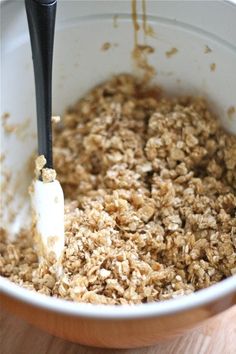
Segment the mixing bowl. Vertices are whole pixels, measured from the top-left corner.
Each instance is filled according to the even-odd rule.
[[[207,97],[212,109],[216,111],[224,127],[232,133],[236,133],[236,115],[233,108],[236,104],[236,42],[235,29],[236,7],[232,2],[214,1],[203,2],[199,1],[146,1],[146,8],[149,33],[145,38],[142,28],[143,24],[143,2],[137,1],[138,21],[141,29],[137,32],[139,44],[147,43],[156,50],[149,57],[149,63],[154,66],[157,72],[154,80],[171,95],[194,94]],[[48,297],[22,288],[10,282],[6,278],[1,278],[1,302],[4,307],[44,330],[69,340],[92,346],[120,348],[146,346],[179,334],[200,322],[226,309],[235,303],[236,278],[233,276],[215,285],[187,296],[161,302],[128,306],[107,306],[75,303]],[[67,105],[71,104],[91,87],[114,74],[122,72],[136,72],[131,54],[134,45],[134,30],[131,15],[131,1],[59,1],[56,28],[53,82],[53,114],[61,114]],[[3,213],[2,222],[11,237],[22,227],[30,223],[30,217],[27,190],[31,177],[29,170],[29,160],[36,149],[36,130],[34,84],[29,39],[23,1],[7,1],[2,4],[2,114],[9,113],[7,133],[5,128],[1,126],[1,153],[6,155],[2,165],[2,182],[5,186],[2,196]],[[170,52],[174,54],[169,56],[165,53]]]

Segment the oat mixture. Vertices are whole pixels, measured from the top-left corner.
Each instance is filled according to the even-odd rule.
[[[65,218],[66,242],[63,262],[64,274],[58,281],[50,268],[50,264],[38,265],[37,257],[32,244],[32,232],[23,231],[14,243],[7,242],[4,231],[1,235],[1,249],[0,270],[2,275],[27,288],[49,295],[82,302],[110,304],[130,304],[168,299],[204,288],[236,273],[236,138],[224,132],[213,115],[209,111],[204,100],[197,98],[163,98],[158,87],[144,88],[133,76],[119,75],[94,89],[67,111],[61,123],[56,125],[54,151],[55,166],[66,196]]]

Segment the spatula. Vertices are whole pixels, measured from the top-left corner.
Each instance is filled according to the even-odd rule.
[[[45,168],[53,169],[52,144],[52,124],[51,120],[52,112],[51,106],[52,94],[52,68],[53,50],[54,34],[57,0],[25,0],[25,4],[27,16],[30,37],[34,70],[36,97],[37,119],[38,145],[38,154],[43,155],[46,159],[46,163]],[[31,198],[33,208],[35,215],[35,227],[38,253],[41,260],[49,258],[55,260],[55,264],[60,262],[62,256],[64,244],[64,198],[62,189],[60,183],[56,180],[46,183],[42,179],[42,175],[40,175],[33,183]]]

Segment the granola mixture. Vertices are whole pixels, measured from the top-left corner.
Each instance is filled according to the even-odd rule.
[[[199,98],[164,98],[157,87],[143,87],[133,76],[119,75],[94,89],[67,111],[61,123],[56,125],[54,153],[55,166],[66,196],[65,219],[66,241],[63,261],[64,275],[57,280],[49,264],[39,265],[32,243],[31,232],[23,230],[15,242],[9,243],[3,230],[0,247],[1,252],[0,269],[2,275],[23,286],[48,295],[81,302],[112,304],[130,304],[168,299],[204,288],[236,273],[236,137],[223,132],[214,116],[210,113],[204,100]]]

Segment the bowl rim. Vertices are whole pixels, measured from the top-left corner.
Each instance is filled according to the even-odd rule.
[[[180,296],[174,299],[167,300],[142,304],[128,305],[105,305],[81,303],[52,297],[46,295],[40,294],[35,291],[29,290],[18,285],[5,278],[0,276],[1,291],[9,297],[32,306],[60,314],[76,317],[81,317],[93,319],[133,319],[142,318],[161,317],[178,313],[184,311],[190,310],[213,302],[225,297],[236,294],[236,275],[234,275],[209,287],[188,295]]]
[[[0,292],[7,296],[18,301],[37,308],[64,315],[75,317],[81,317],[93,319],[116,320],[159,317],[171,315],[196,308],[216,301],[229,296],[233,297],[236,293],[236,275],[234,275],[209,287],[188,295],[180,296],[174,299],[167,300],[143,304],[127,305],[99,305],[75,302],[47,296],[24,288],[12,282],[8,279],[0,276]],[[236,0],[223,0],[226,5],[236,6]],[[1,6],[5,6],[13,2],[11,0],[1,0]]]

